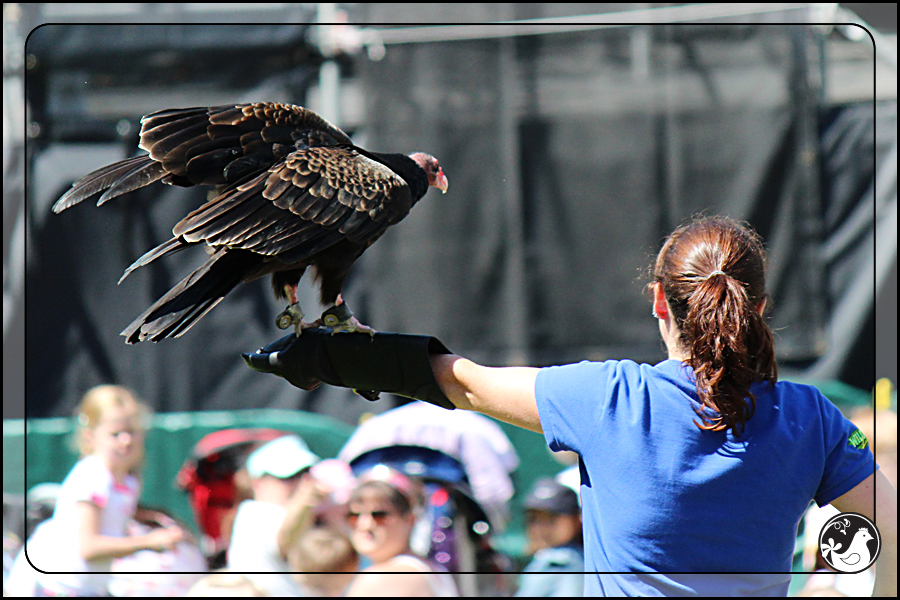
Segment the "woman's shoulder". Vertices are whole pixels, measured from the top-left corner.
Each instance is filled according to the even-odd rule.
[[[819,412],[832,409],[839,412],[837,408],[818,388],[813,385],[783,379],[773,384],[762,382],[755,383],[751,390],[759,396],[769,393],[776,395],[778,405],[788,410],[814,411]]]
[[[419,597],[436,595],[432,580],[434,574],[425,562],[410,556],[401,555],[378,564],[369,566],[357,575],[346,592],[346,596],[365,597]]]
[[[754,396],[756,409],[754,416],[749,423],[753,424],[752,430],[765,431],[771,424],[780,423],[782,431],[789,432],[792,437],[804,433],[817,440],[821,432],[844,428],[848,422],[840,409],[815,386],[788,380],[780,380],[773,384],[766,382],[755,382],[750,389]],[[803,427],[797,427],[802,422]]]
[[[456,585],[451,575],[440,567],[436,568],[423,559],[412,555],[404,554],[393,557],[383,563],[368,568],[362,573],[419,573],[422,577],[413,577],[409,575],[405,575],[398,580],[409,587],[407,595],[418,595],[411,592],[418,589],[428,596],[449,597],[455,597],[459,595]]]
[[[629,359],[611,360],[597,361],[585,360],[567,364],[542,367],[538,375],[539,379],[562,380],[568,381],[583,378],[588,378],[594,380],[599,376],[606,375],[613,375],[619,373],[638,373],[642,366]]]
[[[587,360],[561,365],[554,365],[542,368],[542,370],[569,372],[579,372],[590,373],[607,372],[611,373],[638,376],[643,373],[658,371],[666,372],[671,371],[677,371],[687,365],[677,360],[665,360],[655,364],[635,361],[636,360],[626,359]]]

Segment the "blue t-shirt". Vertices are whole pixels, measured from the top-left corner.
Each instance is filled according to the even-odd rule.
[[[667,360],[654,366],[626,360],[582,363],[540,369],[535,389],[542,428],[551,450],[570,450],[580,454],[585,560],[585,571],[602,573],[585,575],[585,595],[786,595],[790,579],[791,562],[798,524],[811,499],[823,506],[847,492],[875,471],[874,459],[868,448],[858,449],[847,442],[856,427],[814,387],[786,382],[753,384],[757,410],[739,438],[728,432],[701,431],[694,422],[700,420],[692,407],[699,407],[692,370],[679,360]],[[696,573],[743,573],[738,575],[700,575]]]

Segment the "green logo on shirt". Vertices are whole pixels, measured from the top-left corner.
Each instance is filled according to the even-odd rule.
[[[848,443],[853,446],[859,449],[865,449],[868,445],[868,441],[865,435],[858,429],[849,436]]]

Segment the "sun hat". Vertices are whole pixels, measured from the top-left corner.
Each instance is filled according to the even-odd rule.
[[[258,448],[249,455],[246,462],[246,468],[250,477],[255,479],[267,474],[283,479],[292,477],[302,470],[306,469],[317,463],[321,459],[312,452],[304,441],[298,435],[286,435],[271,441]]]

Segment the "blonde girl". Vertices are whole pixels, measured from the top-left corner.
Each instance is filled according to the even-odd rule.
[[[171,549],[187,535],[175,524],[138,536],[127,536],[126,529],[127,521],[135,515],[141,486],[135,474],[144,460],[144,423],[148,411],[129,389],[115,385],[100,385],[88,391],[76,411],[77,435],[81,457],[62,483],[53,517],[40,526],[26,545],[26,554],[31,564],[38,569],[35,593],[39,596],[106,596],[111,560],[147,549],[158,551]]]

